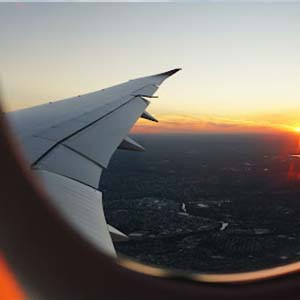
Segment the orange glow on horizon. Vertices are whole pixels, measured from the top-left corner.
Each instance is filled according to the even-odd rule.
[[[133,128],[132,133],[140,133],[145,134],[149,133],[153,134],[154,133],[158,134],[163,133],[271,133],[288,132],[286,133],[300,132],[300,127],[295,127],[295,121],[297,118],[293,116],[290,122],[287,116],[283,117],[271,115],[261,115],[244,118],[226,118],[222,117],[200,116],[176,115],[163,115],[159,116],[156,116],[160,123],[156,124],[147,120],[141,119],[137,122],[136,126]]]

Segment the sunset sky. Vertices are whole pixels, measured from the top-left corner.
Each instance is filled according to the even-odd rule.
[[[179,67],[184,69],[165,82],[158,92],[159,99],[154,99],[148,110],[161,121],[157,124],[140,120],[133,131],[154,133],[199,132],[258,132],[295,131],[300,125],[300,3],[197,3],[192,4],[174,3],[66,3],[62,4],[0,3],[0,37],[1,41],[0,60],[0,77],[6,110],[14,110],[93,91],[141,76],[149,75]]]

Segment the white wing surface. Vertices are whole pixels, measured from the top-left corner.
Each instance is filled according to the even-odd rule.
[[[107,253],[115,255],[115,253],[110,234],[116,236],[122,234],[106,224],[102,206],[102,195],[98,188],[102,170],[107,167],[112,155],[118,147],[124,149],[136,151],[142,151],[143,147],[126,136],[139,117],[157,122],[158,121],[145,110],[158,87],[164,80],[180,70],[176,69],[170,71],[129,81],[119,85],[99,91],[14,112],[8,113],[6,115],[32,169],[41,179],[51,198],[53,204],[69,222],[73,226],[92,243]]]

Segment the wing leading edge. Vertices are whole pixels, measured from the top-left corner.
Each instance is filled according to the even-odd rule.
[[[98,247],[115,256],[115,254],[107,226],[102,226],[106,223],[102,206],[102,195],[100,191],[95,194],[93,190],[97,191],[102,170],[107,167],[114,152],[118,148],[127,150],[142,151],[143,147],[131,139],[127,137],[129,131],[140,117],[157,122],[158,121],[145,110],[149,104],[151,99],[161,83],[181,69],[175,69],[170,71],[129,81],[107,89],[10,113],[6,115],[24,151],[26,157],[33,170],[42,180],[52,199],[53,205],[57,207],[76,229]],[[81,208],[87,206],[83,203],[89,203],[89,208]],[[84,192],[87,198],[80,196]]]

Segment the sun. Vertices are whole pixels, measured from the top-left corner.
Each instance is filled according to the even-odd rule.
[[[295,131],[299,133],[300,133],[300,127],[295,127],[294,130]]]

